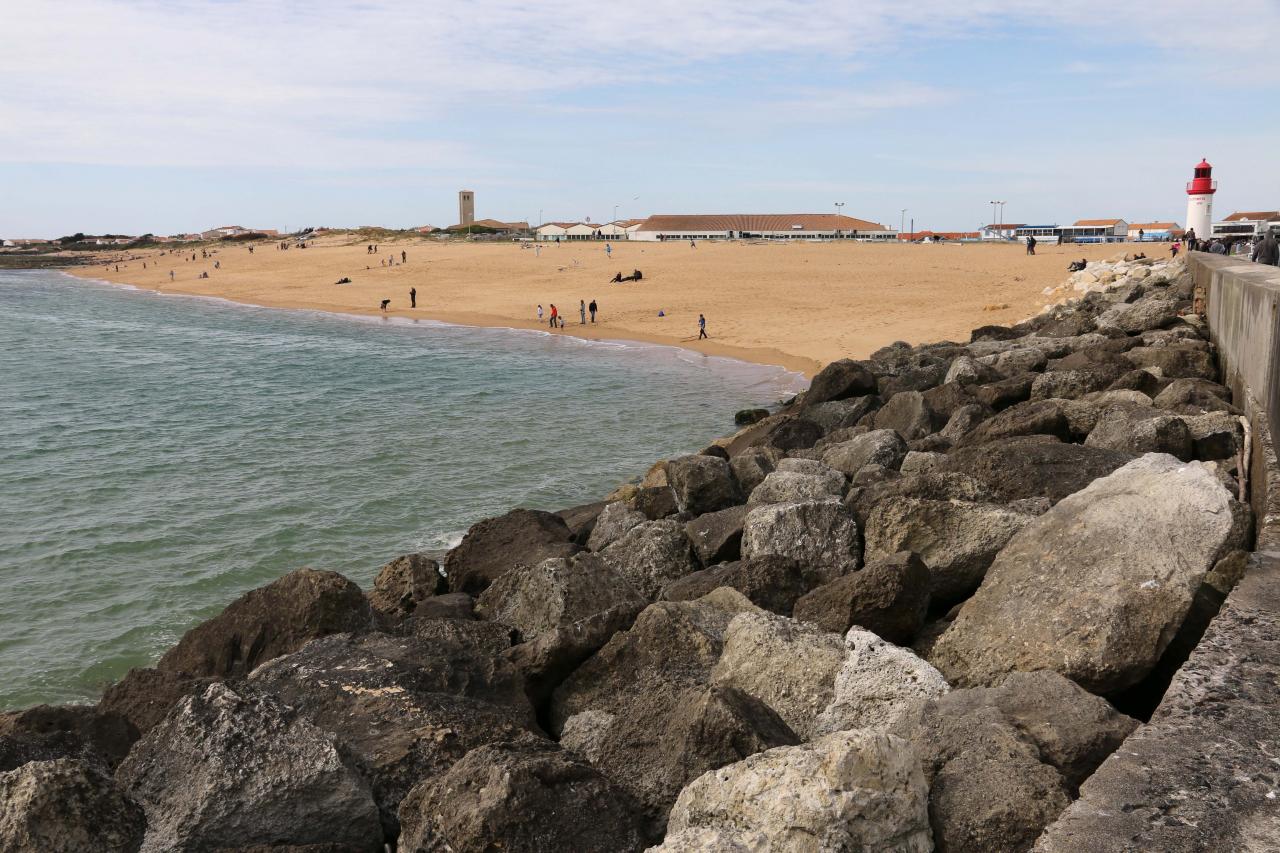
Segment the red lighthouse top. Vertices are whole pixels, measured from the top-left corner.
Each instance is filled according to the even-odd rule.
[[[1187,194],[1192,195],[1212,194],[1216,192],[1216,182],[1211,179],[1212,167],[1205,158],[1195,167],[1193,180],[1187,184]]]

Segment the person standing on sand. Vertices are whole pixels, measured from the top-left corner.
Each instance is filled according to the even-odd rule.
[[[550,326],[554,328],[558,327],[559,314],[556,306],[552,303],[550,306]]]
[[[402,251],[401,256],[401,260],[402,264],[407,262],[407,251],[403,250]]]
[[[174,271],[171,270],[169,274],[172,283],[173,280],[174,281],[175,276]]]
[[[612,251],[611,244],[606,240],[605,249],[607,259],[610,259]]]
[[[705,316],[700,313],[698,319],[699,333],[698,338],[699,340],[708,338],[706,331],[706,323]]]
[[[539,324],[543,321],[544,313],[543,307],[540,303],[537,307],[537,316]]]
[[[586,307],[585,300],[580,300],[580,324],[585,325],[586,323],[586,315],[587,311]]]
[[[389,305],[391,301],[390,299],[382,299],[381,302],[381,312],[386,313]]]
[[[411,287],[409,294],[411,303],[411,308],[416,308],[416,288]]]
[[[691,249],[696,249],[696,243],[694,239],[690,239],[690,245]]]
[[[594,298],[588,307],[590,315],[592,325],[596,322],[597,304]]]
[[[1035,248],[1037,242],[1033,236],[1028,236],[1026,240],[1026,254],[1030,256],[1035,255]]]

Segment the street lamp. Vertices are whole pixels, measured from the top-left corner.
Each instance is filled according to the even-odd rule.
[[[905,215],[908,209],[901,209],[900,228],[900,234],[902,234],[904,230],[905,224]]]
[[[842,215],[842,209],[846,203],[840,202],[835,203],[836,215]]]

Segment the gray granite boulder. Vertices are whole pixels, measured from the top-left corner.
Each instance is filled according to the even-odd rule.
[[[863,569],[843,576],[810,591],[795,602],[793,613],[795,619],[813,624],[826,631],[843,634],[855,625],[871,631],[893,643],[908,644],[923,625],[930,601],[930,573],[923,561],[911,552],[902,552],[879,559],[871,559]]]
[[[817,736],[851,729],[891,731],[903,720],[913,719],[928,700],[948,693],[949,686],[941,673],[910,650],[893,645],[872,632],[855,627],[844,635],[846,655],[835,677],[832,700],[814,721],[814,732]]]
[[[876,429],[825,449],[822,460],[827,466],[848,476],[853,477],[866,465],[877,464],[892,469],[897,469],[908,451],[907,445],[900,434],[891,429]]]
[[[742,556],[747,559],[768,555],[788,557],[799,563],[807,581],[812,585],[828,582],[850,571],[856,570],[860,564],[860,555],[858,529],[851,513],[836,499],[765,505],[750,510],[745,521],[742,545]]]
[[[685,523],[684,530],[698,560],[704,566],[711,566],[719,563],[738,559],[744,523],[748,508],[744,505],[738,505],[727,509],[705,514]]]
[[[925,437],[945,424],[946,418],[942,417],[929,406],[923,394],[917,390],[905,390],[893,394],[881,408],[875,413],[873,423],[875,429],[890,429],[896,431],[904,440],[909,441]]]
[[[601,551],[620,538],[633,528],[648,520],[644,514],[623,501],[615,501],[606,505],[597,518],[596,523],[587,541],[588,549],[595,552]]]
[[[1110,405],[1102,411],[1095,426],[1085,441],[1086,446],[1114,449],[1136,454],[1151,453],[1166,453],[1188,462],[1194,453],[1194,445],[1190,430],[1182,418],[1153,408],[1129,405]]]
[[[654,600],[663,585],[698,569],[689,541],[680,522],[672,519],[649,521],[634,527],[600,553],[602,560],[648,600]]]
[[[146,819],[142,808],[124,794],[110,776],[98,765],[71,758],[35,760],[7,772],[0,772],[0,849],[17,853],[137,853],[144,838]]]
[[[674,494],[679,511],[695,516],[723,509],[744,502],[744,496],[727,460],[713,456],[698,454],[671,459],[667,464],[666,472],[670,488]]]

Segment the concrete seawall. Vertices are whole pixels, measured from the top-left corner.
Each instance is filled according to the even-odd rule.
[[[1189,262],[1198,291],[1203,288],[1212,340],[1217,345],[1225,380],[1251,424],[1253,440],[1249,471],[1250,497],[1257,518],[1256,547],[1247,571],[1173,681],[1149,724],[1139,730],[1082,786],[1080,798],[1043,834],[1035,849],[1041,853],[1079,851],[1280,851],[1280,470],[1270,424],[1280,424],[1280,269],[1194,252]]]

